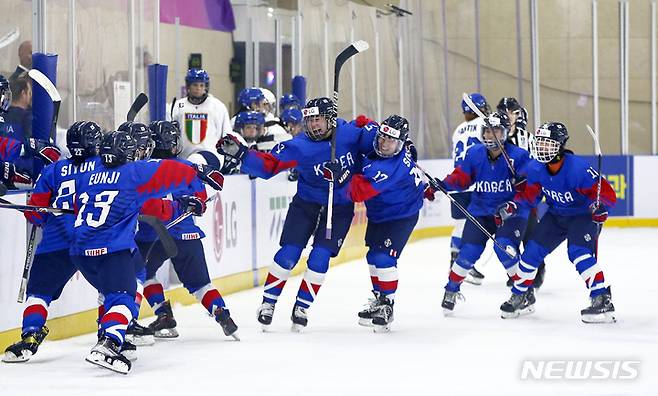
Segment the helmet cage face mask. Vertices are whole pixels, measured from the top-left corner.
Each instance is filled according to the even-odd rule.
[[[402,132],[386,124],[382,124],[379,128],[375,138],[373,141],[373,147],[377,155],[383,158],[389,158],[395,156],[400,153],[404,145],[404,141],[402,139]],[[381,146],[380,148],[380,140],[387,141],[395,141],[394,151],[390,152],[385,152]]]
[[[501,143],[505,142],[507,138],[509,130],[505,124],[508,116],[500,114],[494,113],[487,117],[484,127],[482,129],[482,133],[481,140],[487,149],[492,150],[498,148],[498,143],[496,139],[497,131],[501,136],[498,137]],[[487,131],[491,131],[491,136],[487,138],[485,135]]]
[[[240,133],[247,143],[254,143],[262,136],[264,129],[263,125],[261,125],[254,123],[245,123],[240,129],[239,133]],[[251,132],[255,132],[252,136]],[[244,133],[249,131],[249,134]]]
[[[542,163],[549,163],[559,154],[562,144],[556,140],[552,139],[548,137],[539,136],[535,136],[535,138],[531,140],[530,147],[532,156],[538,161]]]

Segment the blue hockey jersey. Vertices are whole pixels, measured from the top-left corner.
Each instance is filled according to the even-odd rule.
[[[330,140],[316,141],[311,140],[307,135],[302,133],[287,141],[277,144],[269,154],[249,150],[242,163],[241,171],[250,175],[267,179],[281,171],[293,167],[297,169],[299,176],[297,188],[297,196],[306,201],[326,205],[328,197],[328,184],[323,175],[322,164],[330,160],[331,146]],[[372,151],[374,137],[378,127],[374,124],[369,124],[362,128],[357,127],[355,121],[349,122],[338,118],[336,129],[336,158],[344,168],[348,168],[353,175],[359,169],[362,156]],[[344,191],[346,184],[341,187],[335,186],[334,193],[334,204],[339,205],[351,203]]]
[[[378,223],[405,218],[417,214],[423,204],[423,193],[426,186],[422,179],[422,172],[417,168],[408,151],[404,149],[395,156],[388,158],[379,157],[374,152],[364,157],[361,173],[353,176],[347,184],[347,188],[341,190],[349,200],[356,202],[365,201],[368,220],[374,223]]]
[[[515,199],[522,207],[534,207],[545,197],[549,212],[564,216],[572,216],[590,213],[589,205],[595,202],[598,184],[598,173],[586,160],[568,151],[564,156],[563,164],[557,173],[553,175],[549,171],[547,165],[534,160],[530,161],[524,172],[528,180],[525,190],[518,193]],[[616,202],[616,194],[605,178],[602,177],[600,199],[602,204],[611,208]]]
[[[188,192],[191,185],[197,177],[196,170],[184,164],[170,160],[155,160],[131,162],[115,167],[108,168],[103,165],[99,158],[95,158],[95,170],[86,174],[76,182],[77,197],[75,202],[78,212],[74,225],[74,236],[70,251],[70,255],[96,256],[132,248],[136,248],[135,237],[139,212],[144,203],[151,198],[160,198],[168,194],[176,194]]]
[[[503,203],[514,199],[515,194],[514,181],[505,159],[502,154],[492,161],[489,156],[486,146],[478,144],[469,149],[463,162],[453,170],[454,171],[443,180],[449,190],[463,191],[473,184],[473,195],[468,210],[473,216],[487,216],[495,214],[497,207]],[[506,142],[504,146],[510,158],[517,174],[529,163],[529,155],[527,151]],[[523,208],[519,212],[519,216],[528,217],[529,208]]]
[[[36,182],[33,193],[28,201],[29,205],[67,209],[74,209],[75,185],[77,179],[96,168],[97,162],[92,158],[78,164],[70,159],[61,160],[45,167],[42,171]],[[41,254],[69,248],[73,237],[73,227],[75,216],[70,214],[46,214],[34,212],[25,212],[25,216],[31,223],[44,226],[42,238],[36,250],[36,254]]]
[[[207,201],[207,196],[205,186],[196,178],[191,184],[188,191],[183,194],[179,193],[165,199],[153,198],[146,201],[141,210],[141,214],[155,216],[165,223],[165,224],[177,218],[184,213],[175,199],[183,195],[195,195],[203,201]],[[187,240],[200,239],[206,237],[203,232],[195,223],[194,216],[190,216],[185,219],[168,230],[174,239],[181,240]],[[156,232],[151,226],[144,222],[138,222],[138,231],[134,240],[141,242],[152,242],[158,239]],[[172,158],[171,160],[192,166],[192,162],[178,158]]]

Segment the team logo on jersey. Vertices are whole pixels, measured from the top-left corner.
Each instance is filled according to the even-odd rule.
[[[188,139],[192,144],[198,144],[202,142],[206,137],[208,122],[208,113],[185,113],[185,132]]]

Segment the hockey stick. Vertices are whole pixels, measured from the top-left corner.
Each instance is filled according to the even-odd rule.
[[[173,114],[175,106],[176,101],[176,97],[173,97],[172,102],[170,109],[170,120],[173,121],[174,121],[173,116]]]
[[[178,253],[178,249],[176,244],[174,240],[169,233],[161,221],[154,216],[140,215],[139,220],[149,225],[153,228],[162,244],[164,250],[168,257],[169,258],[175,257]],[[149,249],[147,253],[145,258],[145,262],[147,261],[155,242],[154,242]]]
[[[127,121],[133,122],[139,112],[148,102],[148,98],[146,94],[142,92],[136,98],[132,104],[127,114]]]
[[[8,201],[0,199],[0,209],[13,209],[21,211],[32,211],[40,213],[68,214],[75,214],[74,210],[70,209],[65,209],[50,207],[45,207],[29,205],[14,204]]]
[[[32,264],[33,263],[34,249],[36,237],[37,226],[32,224],[29,238],[27,244],[26,256],[21,281],[19,288],[19,293],[17,299],[17,303],[22,303],[25,301],[25,297],[27,285]]]
[[[508,245],[509,246],[504,247],[498,242],[492,234],[488,232],[484,226],[472,215],[457,201],[431,176],[422,168],[416,163],[416,167],[427,177],[428,181],[433,188],[444,193],[459,210],[495,244],[500,249],[506,253],[510,258],[514,259],[517,257],[517,253],[513,247]]]
[[[597,166],[598,178],[597,185],[596,204],[597,208],[600,204],[600,197],[602,178],[601,172],[602,168],[602,153],[599,140],[598,133],[595,133],[592,128],[588,125],[586,125],[588,131],[592,138],[594,142],[595,148],[595,152],[597,156]]]
[[[343,65],[348,59],[355,55],[368,49],[369,47],[368,43],[362,40],[359,40],[352,43],[339,54],[335,61],[334,83],[333,98],[333,106],[334,120],[333,125],[328,125],[327,128],[333,128],[334,130],[331,137],[331,152],[330,161],[333,162],[336,160],[336,136],[337,134],[335,120],[338,114],[338,100],[339,78],[340,72]],[[333,199],[334,187],[334,181],[329,181],[326,228],[325,239],[330,240],[332,236]]]
[[[26,255],[23,272],[19,289],[19,293],[17,299],[17,303],[23,303],[25,299],[26,288],[33,260],[35,240],[36,238],[37,225],[32,225],[29,236],[27,244]],[[0,204],[6,204],[13,205],[11,202],[0,198]]]
[[[49,134],[51,142],[55,143],[56,133],[56,129],[61,101],[61,96],[54,85],[47,76],[37,69],[30,69],[27,74],[44,89],[51,99],[53,103],[53,114]]]
[[[492,126],[489,122],[487,118],[483,113],[472,101],[470,97],[467,93],[463,93],[462,97],[465,102],[478,116],[482,118],[487,125],[491,130],[497,145],[499,149],[500,149],[508,167],[511,172],[513,177],[516,178],[516,172],[514,168],[511,160],[509,156],[504,147],[503,143],[494,132]]]

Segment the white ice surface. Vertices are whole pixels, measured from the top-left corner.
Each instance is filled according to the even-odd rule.
[[[88,364],[83,360],[95,340],[94,334],[44,344],[33,360],[25,364],[0,364],[0,395],[233,395],[256,394],[279,395],[599,395],[658,395],[658,287],[656,282],[658,257],[658,229],[641,229],[605,229],[599,250],[607,281],[611,283],[619,322],[613,325],[588,325],[581,323],[579,311],[589,303],[583,281],[566,258],[565,244],[548,257],[546,283],[537,296],[536,314],[516,320],[501,320],[498,306],[509,297],[503,270],[494,257],[481,269],[486,275],[484,286],[465,285],[462,290],[467,300],[457,306],[454,317],[444,318],[440,305],[447,276],[448,238],[437,238],[409,244],[400,261],[400,280],[392,333],[378,334],[357,325],[356,314],[370,294],[368,273],[364,259],[332,268],[309,316],[309,327],[301,334],[291,333],[289,315],[300,278],[290,279],[276,310],[272,333],[262,333],[254,317],[262,296],[259,288],[225,297],[240,330],[241,342],[229,341],[199,305],[174,307],[181,337],[141,349],[132,370],[126,377]],[[523,359],[640,360],[639,377],[634,380],[540,381],[519,379]]]

